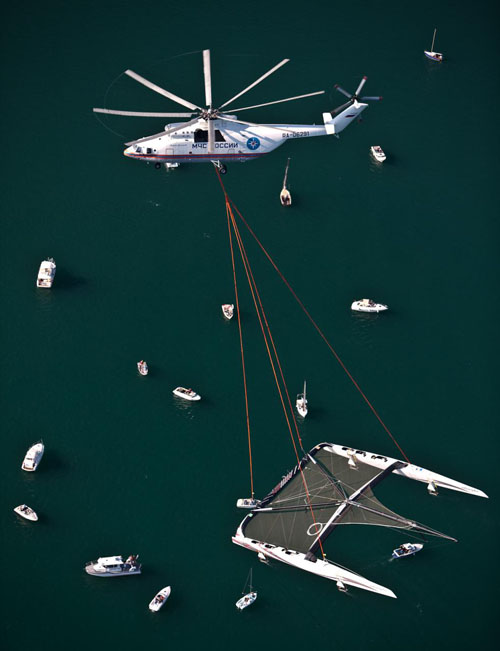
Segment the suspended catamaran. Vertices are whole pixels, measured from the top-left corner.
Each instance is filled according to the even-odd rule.
[[[308,452],[302,459],[243,520],[232,539],[234,543],[273,560],[277,560],[337,582],[339,590],[348,585],[396,598],[394,592],[328,560],[317,556],[328,536],[341,524],[367,524],[403,529],[440,537],[456,542],[454,538],[399,515],[384,506],[372,493],[375,486],[392,474],[426,483],[430,492],[435,491],[437,486],[482,497],[488,497],[484,492],[418,466],[385,456],[330,443],[320,443]]]

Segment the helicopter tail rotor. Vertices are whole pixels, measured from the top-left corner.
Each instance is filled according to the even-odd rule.
[[[349,102],[331,111],[332,115],[338,113],[347,107],[353,104],[356,105],[359,101],[363,102],[368,101],[378,101],[382,100],[382,96],[364,96],[360,97],[359,94],[367,81],[367,77],[364,75],[356,90],[354,94],[351,94],[346,91],[337,84],[334,87],[337,91],[349,98]]]

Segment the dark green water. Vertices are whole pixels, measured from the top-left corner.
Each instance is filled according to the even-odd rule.
[[[342,650],[383,649],[491,648],[498,580],[497,527],[498,391],[498,138],[495,116],[499,97],[497,17],[493,3],[480,1],[466,8],[451,2],[252,3],[220,5],[196,2],[27,2],[3,11],[1,82],[3,90],[2,298],[3,320],[1,496],[3,649],[199,649],[329,648]],[[179,109],[120,74],[129,67],[195,103],[203,102],[201,52],[211,47],[214,96],[221,104],[286,56],[293,61],[246,96],[251,104],[327,88],[326,96],[245,113],[245,119],[266,122],[321,122],[321,112],[343,102],[333,83],[354,91],[363,73],[369,77],[365,93],[385,96],[341,136],[288,143],[262,161],[230,166],[225,187],[413,462],[487,491],[490,501],[443,491],[437,499],[428,498],[425,486],[392,478],[378,493],[389,507],[459,538],[459,544],[430,543],[420,556],[398,564],[387,560],[402,535],[369,528],[342,528],[326,543],[328,557],[396,591],[396,601],[352,589],[345,597],[331,583],[283,566],[265,567],[229,540],[241,518],[234,500],[249,493],[247,446],[237,327],[221,319],[220,303],[234,300],[225,211],[218,181],[210,165],[185,166],[169,174],[122,157],[123,142],[162,129],[161,120],[114,118],[97,121],[92,106],[161,111]],[[244,238],[292,394],[308,379],[310,413],[301,430],[306,449],[325,439],[398,457],[398,452],[254,243]],[[251,301],[240,274],[257,495],[263,496],[295,462]],[[86,560],[117,553],[141,553],[143,576],[102,582],[83,573]],[[371,319],[349,312],[350,301],[365,295],[390,304],[391,313]],[[260,598],[250,610],[238,614],[234,606],[251,565]],[[39,262],[50,255],[59,265],[53,290],[44,292],[34,288]],[[42,436],[46,454],[34,476],[19,470],[26,448]],[[176,404],[170,392],[177,385],[193,386],[204,396],[200,405]],[[446,62],[437,67],[423,58],[435,25]],[[148,612],[147,603],[167,583],[174,588],[169,604],[156,616]],[[278,197],[287,156],[294,207],[282,210]],[[11,508],[26,501],[42,516],[37,526],[17,519]],[[381,168],[370,159],[369,146],[380,142],[389,158]],[[138,377],[134,363],[143,357],[150,363],[150,376]]]

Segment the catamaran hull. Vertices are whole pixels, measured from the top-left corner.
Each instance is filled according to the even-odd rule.
[[[383,586],[370,581],[355,573],[336,565],[330,561],[318,559],[314,562],[307,560],[304,554],[251,539],[244,536],[240,525],[235,536],[232,537],[232,542],[247,549],[264,555],[270,559],[280,561],[290,565],[328,579],[380,594],[389,597],[396,598],[394,592]]]
[[[409,463],[405,463],[400,467],[392,471],[394,474],[403,476],[407,478],[453,490],[466,493],[477,496],[488,498],[487,494],[480,490],[434,472]],[[398,461],[396,459],[349,447],[335,444],[328,444],[324,443],[319,446],[329,449],[338,455],[350,459],[355,465],[357,457],[364,464],[370,465],[384,470]]]

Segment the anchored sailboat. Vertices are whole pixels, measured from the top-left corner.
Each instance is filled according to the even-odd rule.
[[[443,54],[438,52],[434,52],[434,44],[437,30],[435,27],[434,31],[431,48],[430,51],[423,51],[426,56],[426,57],[434,61],[438,62],[442,62],[443,60]]]
[[[283,206],[290,206],[292,203],[291,193],[287,187],[287,178],[290,161],[290,158],[288,158],[284,176],[283,185],[282,189],[280,193],[280,201]]]
[[[252,569],[250,569],[249,575],[245,584],[243,591],[243,596],[237,601],[235,605],[240,611],[244,609],[254,603],[257,597],[257,592],[253,590],[252,583]],[[249,592],[245,594],[248,585]]]
[[[385,456],[330,443],[322,443],[317,445],[304,456],[296,467],[288,473],[241,523],[232,539],[234,543],[272,559],[277,560],[337,582],[341,586],[349,585],[391,597],[397,597],[392,591],[328,560],[325,555],[321,559],[316,555],[330,534],[341,524],[366,524],[397,528],[447,539],[456,542],[454,538],[399,515],[386,507],[375,497],[373,490],[378,484],[392,474],[487,498],[484,492],[415,465]]]

